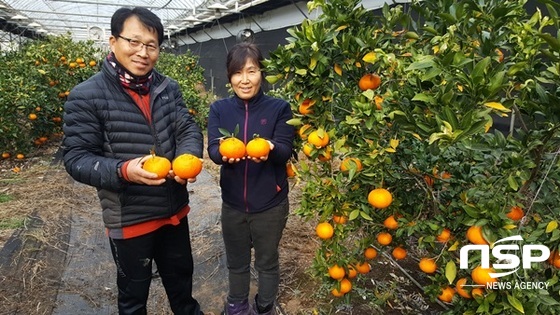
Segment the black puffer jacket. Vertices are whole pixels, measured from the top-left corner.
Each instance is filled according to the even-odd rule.
[[[63,143],[64,161],[67,172],[77,181],[96,187],[103,211],[103,217],[106,228],[119,228],[155,219],[169,217],[175,214],[188,204],[189,199],[186,187],[171,180],[160,186],[150,186],[127,183],[118,177],[117,165],[121,162],[146,155],[153,149],[157,155],[166,157],[170,160],[183,153],[190,153],[202,158],[203,140],[200,128],[189,114],[183,100],[177,83],[155,71],[150,91],[152,120],[150,124],[130,95],[123,88],[114,69],[105,61],[101,71],[72,90],[64,107],[64,138]]]

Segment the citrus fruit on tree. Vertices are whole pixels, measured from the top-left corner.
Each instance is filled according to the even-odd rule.
[[[391,215],[384,220],[383,225],[388,229],[389,229],[393,230],[398,228],[398,223],[394,216],[395,215]]]
[[[348,272],[347,277],[348,279],[352,279],[356,277],[358,273],[358,272],[354,266],[350,265],[346,268],[348,268]]]
[[[392,241],[392,235],[386,232],[380,232],[377,236],[377,240],[380,245],[389,245]]]
[[[3,152],[2,154],[2,158],[6,159],[10,157],[12,155],[8,152]]]
[[[517,206],[513,206],[510,210],[506,215],[509,218],[514,221],[518,221],[522,219],[524,216],[524,212],[521,207]]]
[[[333,215],[333,222],[334,222],[338,224],[345,224],[347,222],[348,218],[346,216],[342,215]]]
[[[308,143],[305,143],[302,148],[303,153],[310,158],[313,153],[314,148],[312,144]]]
[[[229,159],[233,159],[242,158],[246,155],[246,150],[245,145],[242,141],[237,138],[233,137],[228,137],[221,142],[219,146],[219,151],[221,155]]]
[[[306,140],[307,139],[309,134],[312,130],[312,126],[310,124],[307,124],[303,125],[299,128],[298,133],[300,137],[302,140]]]
[[[480,296],[481,298],[484,294],[484,289],[483,289],[479,287],[476,287],[472,289],[471,292],[472,297]]]
[[[437,265],[433,259],[424,257],[419,262],[419,266],[420,270],[426,273],[430,274],[434,273],[437,269]]]
[[[368,195],[368,201],[373,207],[381,209],[387,208],[392,202],[392,196],[390,192],[386,189],[382,188],[378,188],[371,190]]]
[[[351,291],[352,287],[352,284],[350,280],[346,278],[343,278],[339,283],[340,288],[339,291],[344,294],[345,294]]]
[[[300,104],[298,110],[300,114],[305,115],[312,113],[313,113],[313,109],[312,108],[315,103],[315,101],[314,100],[306,99]]]
[[[143,165],[143,169],[149,172],[156,174],[158,179],[165,178],[168,174],[171,169],[171,162],[167,158],[153,155],[145,161]]]
[[[454,295],[455,295],[455,289],[449,286],[445,286],[447,287],[443,288],[440,294],[439,296],[438,294],[438,299],[442,301],[447,303],[451,303],[452,300]]]
[[[323,223],[319,223],[316,227],[316,234],[322,239],[329,239],[333,236],[334,232],[334,228],[333,227],[330,223],[326,222],[321,222]]]
[[[313,145],[317,148],[321,148],[326,146],[329,142],[329,136],[327,132],[321,129],[317,130],[314,130],[309,134],[307,139],[308,143],[312,144]]]
[[[19,159],[20,160],[25,158],[25,155],[21,153],[20,153],[16,155],[16,159]]]
[[[268,141],[263,138],[259,137],[255,137],[247,143],[246,148],[245,146],[246,153],[249,157],[258,158],[268,156],[268,155],[270,151],[270,145]]]
[[[407,250],[401,247],[395,247],[392,252],[392,256],[397,260],[401,260],[406,258],[407,254]]]
[[[362,91],[365,91],[369,89],[375,90],[376,89],[380,86],[381,82],[381,78],[376,74],[375,74],[368,73],[363,75],[360,79],[358,83],[359,87]]]
[[[556,250],[552,251],[551,251],[550,255],[547,261],[548,261],[549,264],[555,267],[560,269],[560,253]]]
[[[202,162],[197,156],[190,154],[181,154],[173,160],[172,164],[172,168],[176,176],[177,176],[183,179],[195,178],[202,170],[203,166]]]
[[[343,267],[339,267],[341,266],[335,264],[328,269],[328,273],[330,277],[336,280],[340,280],[344,278],[345,274],[345,271]]]
[[[343,172],[347,172],[353,167],[355,167],[357,172],[361,171],[363,167],[361,162],[360,159],[357,158],[347,157],[342,162],[340,166],[340,170]]]
[[[375,258],[376,256],[377,258],[377,251],[376,249],[372,247],[369,247],[364,250],[364,256],[365,258],[370,260]]]
[[[344,293],[340,292],[337,288],[334,288],[331,290],[331,294],[336,297],[340,297],[344,296]]]
[[[448,228],[444,228],[440,234],[436,237],[436,240],[441,243],[445,243],[449,241],[451,237],[451,232]]]
[[[488,243],[484,237],[482,233],[482,228],[483,227],[474,225],[470,227],[469,228],[466,233],[467,238],[471,243],[481,245],[487,245]]]
[[[31,120],[35,120],[37,119],[37,115],[34,113],[30,113],[28,116],[29,119]]]
[[[356,269],[358,273],[362,274],[366,274],[366,273],[370,272],[371,268],[370,264],[366,262],[360,262],[355,265],[355,269]]]
[[[294,163],[288,162],[286,165],[286,172],[288,177],[291,178],[295,177],[296,175],[296,169],[295,165],[292,164]]]
[[[477,266],[471,273],[471,277],[474,283],[478,284],[479,285],[487,285],[487,283],[493,283],[498,281],[497,278],[490,277],[490,273],[495,273],[495,270],[492,268],[484,268],[481,266]]]
[[[456,292],[462,297],[467,299],[472,298],[472,296],[470,292],[466,290],[469,287],[465,286],[467,282],[467,278],[459,278],[461,279],[457,280],[455,287]]]

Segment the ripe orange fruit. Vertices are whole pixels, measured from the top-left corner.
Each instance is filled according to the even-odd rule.
[[[346,278],[344,278],[339,282],[340,288],[340,290],[339,291],[344,294],[345,294],[351,291],[352,287],[352,285],[351,281]]]
[[[347,222],[348,218],[346,216],[342,215],[333,215],[333,221],[338,224],[345,224]]]
[[[54,117],[53,116],[52,121],[56,123],[60,123],[62,120],[62,118],[60,117]]]
[[[464,298],[468,299],[472,298],[471,293],[466,290],[469,287],[465,287],[465,286],[467,282],[467,278],[459,278],[461,279],[457,280],[455,287],[455,289],[458,294]]]
[[[472,297],[480,296],[481,298],[484,294],[484,290],[482,288],[476,287],[472,289],[471,292]]]
[[[259,137],[255,137],[247,143],[245,150],[246,150],[246,154],[250,157],[257,158],[268,156],[268,155],[270,151],[270,145],[266,139]]]
[[[514,221],[518,221],[522,219],[524,216],[525,215],[524,212],[521,207],[517,206],[513,206],[510,210],[506,215],[509,218]]]
[[[332,148],[329,146],[328,146],[323,150],[324,151],[319,153],[318,158],[320,161],[325,162],[329,161],[332,157]]]
[[[347,277],[348,279],[352,279],[356,277],[358,273],[358,271],[353,266],[349,265],[348,268],[348,272]]]
[[[320,238],[325,240],[329,239],[333,236],[334,232],[334,228],[333,227],[330,223],[326,222],[321,222],[323,223],[319,223],[316,227],[316,233]]]
[[[424,175],[424,180],[428,186],[432,187],[434,183],[434,179],[429,175],[425,174],[427,175]]]
[[[310,124],[307,124],[303,125],[299,128],[298,133],[300,137],[302,140],[306,140],[307,139],[309,134],[311,131],[312,126]]]
[[[194,155],[190,154],[181,154],[173,160],[172,164],[172,168],[176,176],[177,176],[183,179],[195,178],[202,170],[203,166],[202,162],[199,158]]]
[[[361,274],[365,274],[371,271],[371,266],[366,262],[361,262],[357,264],[356,263],[355,269],[356,267],[357,272]]]
[[[345,274],[345,272],[344,268],[339,266],[335,264],[328,269],[328,273],[330,277],[336,280],[340,280],[344,278]]]
[[[436,237],[436,239],[438,242],[445,243],[449,241],[451,237],[451,232],[448,228],[444,228],[440,234]]]
[[[369,89],[375,90],[376,89],[380,86],[381,82],[381,78],[376,74],[371,74],[367,73],[369,74],[364,74],[360,79],[358,83],[359,88],[363,91],[365,91]]]
[[[294,163],[288,162],[286,165],[286,172],[288,177],[291,178],[295,177],[296,175],[296,169],[295,165],[292,164]]]
[[[419,261],[419,266],[420,270],[426,273],[430,274],[434,273],[437,269],[437,265],[433,259],[431,258],[425,258],[427,257],[423,258]]]
[[[380,245],[389,245],[392,241],[392,235],[386,232],[380,232],[377,236],[377,240]]]
[[[143,169],[149,172],[157,174],[157,179],[165,178],[168,174],[171,169],[171,162],[167,158],[153,155],[145,161],[143,165]]]
[[[246,155],[246,150],[245,145],[242,141],[234,137],[230,137],[225,139],[220,143],[219,147],[219,151],[221,155],[229,159],[233,159],[242,158]]]
[[[344,293],[340,292],[337,288],[334,288],[331,290],[331,294],[336,297],[340,297],[344,296]]]
[[[453,287],[448,286],[444,288],[443,288],[441,293],[442,294],[438,295],[438,299],[442,301],[447,303],[451,303],[452,300],[454,295],[455,295],[455,291]]]
[[[502,51],[498,48],[496,48],[495,51],[498,57],[498,61],[499,63],[503,62],[504,58],[504,55]]]
[[[37,119],[37,115],[33,113],[30,113],[28,116],[29,119],[31,120],[35,120]]]
[[[16,159],[17,159],[21,160],[25,158],[25,155],[20,153],[16,155]]]
[[[363,167],[361,162],[358,158],[346,157],[342,162],[340,166],[340,170],[343,172],[347,172],[353,167],[355,167],[357,172],[361,171]]]
[[[382,96],[376,95],[374,98],[374,100],[376,107],[377,110],[381,110],[382,108],[382,106],[384,99]]]
[[[329,142],[329,136],[327,132],[321,129],[319,130],[315,130],[313,131],[309,134],[307,139],[308,143],[312,144],[313,145],[317,148],[321,148],[326,146]]]
[[[482,231],[482,227],[480,226],[471,226],[467,231],[466,235],[468,240],[472,243],[474,244],[483,245],[487,245],[488,243],[483,236]]]
[[[496,271],[492,268],[482,268],[482,266],[479,266],[472,270],[471,277],[474,283],[481,285],[485,285],[486,287],[487,283],[489,283],[498,282],[497,278],[492,278],[489,274],[489,273],[493,273]]]
[[[377,251],[376,249],[372,247],[369,247],[364,250],[364,256],[365,258],[370,260],[375,258],[377,255]]]
[[[549,264],[559,269],[560,269],[560,254],[558,251],[554,250],[555,251],[551,251],[550,255],[547,261],[548,261]]]
[[[398,223],[394,216],[395,215],[391,215],[384,220],[383,225],[387,228],[393,230],[398,228]]]
[[[369,192],[368,197],[368,201],[372,206],[376,208],[383,209],[389,206],[392,202],[392,197],[391,193],[387,190],[383,188],[376,188]]]
[[[313,145],[309,143],[305,143],[302,148],[303,153],[307,156],[310,157],[311,157],[312,154],[314,149]]]
[[[95,62],[97,61],[91,60],[89,63],[90,66],[92,67],[96,66],[97,63]]]
[[[315,100],[307,99],[305,99],[299,106],[298,110],[300,114],[305,115],[312,113],[313,113],[313,108],[312,110],[313,105],[317,102]]]
[[[74,62],[70,62],[69,65],[70,68],[75,68],[79,65],[78,64]]]
[[[405,259],[407,255],[407,250],[401,247],[397,247],[392,250],[392,255],[395,259],[400,260]]]
[[[2,158],[6,159],[10,157],[12,155],[8,152],[3,152],[2,154]]]

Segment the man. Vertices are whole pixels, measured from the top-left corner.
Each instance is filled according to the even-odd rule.
[[[154,70],[163,38],[163,27],[160,20],[155,14],[144,8],[120,8],[113,14],[111,21],[110,52],[102,66],[102,70],[72,90],[64,107],[64,161],[67,172],[77,181],[96,187],[101,202],[103,218],[117,271],[118,301],[119,314],[146,314],[146,306],[152,274],[152,261],[156,262],[173,314],[201,314],[199,303],[192,297],[192,283],[193,263],[187,218],[189,198],[186,186],[187,182],[193,182],[195,178],[183,180],[170,171],[165,179],[142,168],[144,162],[150,158],[150,152],[170,160],[181,154],[188,153],[202,157],[203,139],[200,128],[189,114],[177,83]]]

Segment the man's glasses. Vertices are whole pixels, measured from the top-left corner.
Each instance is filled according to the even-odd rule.
[[[139,51],[146,47],[148,53],[151,53],[149,54],[155,53],[159,51],[159,46],[157,46],[153,44],[149,44],[143,43],[144,42],[138,40],[125,37],[118,35],[118,37],[125,40],[129,42],[129,44],[130,48]]]

